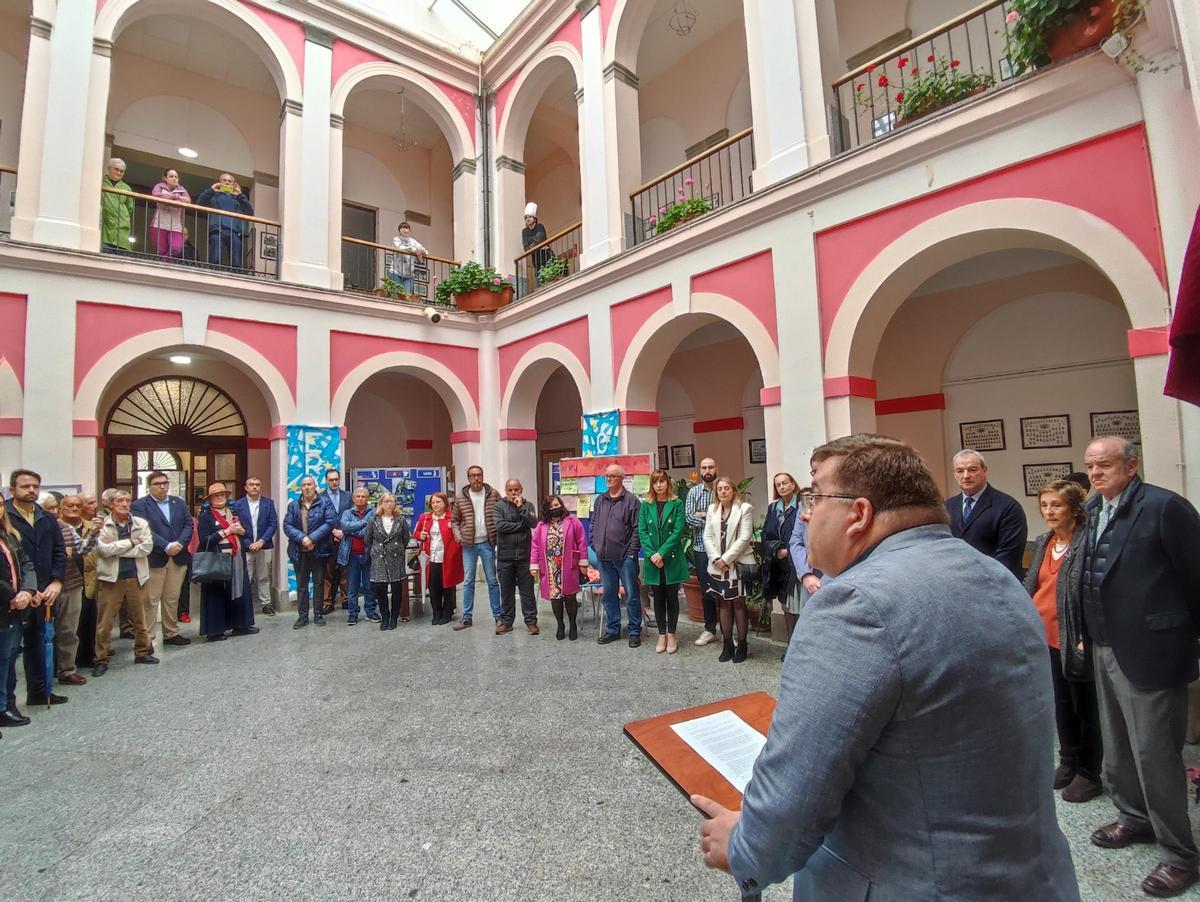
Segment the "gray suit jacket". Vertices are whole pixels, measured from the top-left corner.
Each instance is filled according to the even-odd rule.
[[[1053,902],[1080,898],[1068,845],[1057,824],[1052,789],[1054,722],[1052,687],[1043,629],[1029,597],[1007,569],[954,538],[947,526],[933,525],[904,530],[885,539],[868,556],[825,584],[806,604],[786,656],[778,705],[729,847],[730,869],[745,895],[794,875],[795,900],[1038,900]]]

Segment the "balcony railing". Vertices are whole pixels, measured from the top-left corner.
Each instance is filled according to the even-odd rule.
[[[16,178],[17,170],[6,166],[0,166],[0,237],[9,237],[11,233],[11,222],[15,205]]]
[[[344,290],[359,292],[400,301],[431,303],[435,300],[437,286],[459,262],[432,255],[420,256],[387,245],[342,235]]]
[[[869,143],[937,111],[991,89],[1015,75],[1007,57],[1008,17],[1012,4],[1006,0],[991,0],[855,69],[833,83],[835,123],[832,131],[838,153]]]
[[[582,222],[578,221],[550,236],[544,241],[532,247],[514,260],[515,298],[527,297],[546,285],[579,271],[582,240]]]
[[[207,269],[271,279],[278,279],[281,248],[280,224],[267,219],[106,187],[101,188],[106,195],[130,199],[133,204],[128,250],[118,244],[107,243],[102,245],[103,252],[172,265]]]
[[[710,149],[638,188],[630,194],[631,220],[629,224],[629,246],[637,245],[669,230],[675,225],[715,210],[746,197],[752,192],[751,177],[754,167],[753,130],[747,129],[724,140]]]

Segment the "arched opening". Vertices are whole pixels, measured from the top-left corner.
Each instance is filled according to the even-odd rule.
[[[581,452],[581,423],[583,411],[582,401],[575,380],[567,369],[561,365],[556,367],[546,380],[537,399],[534,424],[537,435],[535,448],[537,464],[537,498],[542,498],[548,493],[550,465],[566,457],[578,456]]]
[[[400,370],[386,370],[370,376],[351,396],[344,421],[346,426],[345,459],[348,468],[452,467],[453,463],[451,436],[453,429],[450,410],[440,394],[417,374]]]
[[[253,215],[258,221],[212,216],[202,211],[135,198],[128,248],[102,234],[102,246],[158,262],[217,267],[229,272],[274,276],[278,273],[281,184],[281,126],[282,78],[271,52],[245,22],[215,3],[161,4],[144,2],[133,7],[120,23],[113,43],[104,161],[113,155],[126,161],[125,181],[135,193],[150,195],[166,169],[176,169],[186,193],[167,198],[196,204],[224,173],[231,174],[246,204],[229,202],[228,212]],[[225,189],[214,196],[219,205],[224,194],[237,195]]]
[[[374,75],[351,87],[343,108],[343,149],[341,197],[341,236],[357,241],[341,240],[340,257],[345,288],[366,291],[376,290],[387,273],[395,272],[420,302],[431,298],[446,268],[435,262],[398,257],[395,265],[391,250],[401,222],[409,222],[412,237],[434,257],[454,259],[455,237],[453,172],[456,160],[446,135],[413,84],[391,75]]]
[[[693,313],[671,320],[644,345],[630,372],[626,404],[632,409],[657,411],[658,428],[636,427],[628,431],[630,452],[663,450],[671,478],[687,478],[705,456],[715,458],[722,472],[735,478],[754,477],[749,499],[759,508],[769,499],[766,422],[760,396],[764,383],[761,366],[752,346],[738,329],[714,315]]]
[[[0,236],[10,235],[19,151],[22,112],[31,23],[29,0],[0,0]]]
[[[186,367],[172,364],[166,359],[175,349],[137,359],[122,369],[103,390],[99,407],[102,426],[98,462],[102,486],[128,489],[136,498],[146,493],[146,477],[152,469],[166,469],[172,480],[172,492],[186,499],[197,510],[203,501],[204,490],[211,481],[224,481],[236,496],[251,472],[271,486],[271,461],[266,440],[271,422],[270,408],[256,385],[245,373],[215,354],[207,354],[201,349],[188,349],[191,362]]]
[[[1018,248],[970,256],[942,268],[912,291],[890,319],[879,343],[872,375],[877,384],[876,429],[908,441],[921,452],[949,496],[956,490],[951,459],[961,447],[978,445],[987,458],[990,483],[1022,502],[1032,530],[1040,521],[1035,492],[1046,480],[1083,469],[1083,453],[1095,430],[1104,434],[1117,422],[1137,427],[1138,394],[1127,342],[1130,319],[1119,293],[1094,266],[1059,251]]]

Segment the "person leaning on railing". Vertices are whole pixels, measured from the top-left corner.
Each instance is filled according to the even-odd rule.
[[[101,237],[102,251],[110,253],[124,253],[129,251],[131,246],[130,236],[134,204],[133,197],[116,193],[112,191],[132,192],[131,188],[123,179],[126,169],[126,164],[122,159],[113,157],[108,162],[105,174],[102,178],[102,187],[114,190],[101,192]]]
[[[537,203],[529,202],[526,207],[524,213],[524,227],[522,231],[522,248],[527,251],[531,248],[547,241],[546,228],[537,220]],[[542,266],[549,262],[553,255],[552,251],[548,248],[543,248],[532,255],[529,262],[533,269],[537,283],[541,285],[541,278],[538,274]]]
[[[157,204],[150,226],[150,237],[154,251],[160,257],[180,258],[183,254],[184,240],[184,208],[168,204]],[[174,169],[165,169],[162,174],[162,178],[151,191],[154,196],[184,203],[191,203],[190,193],[180,182],[179,173]]]
[[[236,269],[243,269],[243,242],[249,226],[245,220],[224,216],[210,216],[208,218],[208,232],[209,246],[208,263],[221,266],[223,248],[229,252],[229,267]],[[196,200],[198,205],[249,216],[254,215],[254,210],[243,190],[230,173],[222,173],[218,181],[202,192]]]
[[[411,235],[411,225],[406,221],[399,224],[398,233],[393,240],[394,247],[400,252],[392,255],[389,276],[400,283],[405,294],[414,295],[416,258],[425,258],[428,252],[424,246]]]

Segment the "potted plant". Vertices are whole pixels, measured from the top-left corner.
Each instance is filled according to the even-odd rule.
[[[990,73],[962,71],[960,60],[929,54],[923,67],[911,65],[908,56],[901,56],[896,63],[902,78],[902,84],[893,84],[886,74],[878,75],[877,86],[885,90],[896,89],[891,98],[896,112],[896,126],[904,125],[993,87],[995,79]],[[866,80],[855,83],[855,98],[859,108],[877,111],[881,99],[873,91],[865,92],[867,85]],[[868,79],[872,77],[873,67],[868,67],[865,74]]]
[[[391,300],[402,300],[406,301],[411,300],[411,296],[404,289],[401,283],[393,278],[389,275],[386,275],[382,278],[380,288],[376,290],[376,295],[386,297]]]
[[[649,217],[648,223],[655,227],[655,234],[662,234],[683,223],[709,212],[713,209],[711,204],[704,196],[687,198],[688,190],[694,185],[694,179],[688,177],[678,190],[676,200],[670,204],[661,206],[658,215]]]
[[[569,274],[569,266],[568,261],[565,256],[554,256],[550,260],[540,267],[537,273],[537,281],[539,285],[542,285],[550,283]]]
[[[1013,0],[1012,8],[1006,17],[1007,54],[1014,75],[1054,62],[1097,45],[1119,30],[1131,28],[1141,11],[1141,0]]]
[[[458,309],[475,313],[488,313],[499,309],[512,302],[513,286],[491,267],[484,267],[475,262],[468,262],[452,270],[449,276],[439,283],[436,289],[436,299],[440,305],[449,306],[453,303]]]

